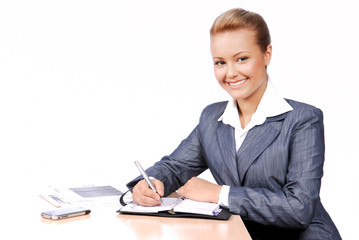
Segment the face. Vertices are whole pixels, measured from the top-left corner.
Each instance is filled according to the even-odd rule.
[[[260,100],[266,88],[267,80],[267,74],[266,67],[270,62],[272,50],[270,44],[264,53],[257,44],[254,31],[246,29],[239,29],[241,30],[229,31],[218,33],[211,37],[211,51],[213,59],[215,76],[220,85],[239,103],[245,101],[253,101],[259,103]]]

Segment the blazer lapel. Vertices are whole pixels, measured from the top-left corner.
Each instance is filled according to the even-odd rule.
[[[256,126],[249,131],[243,143],[238,152],[238,169],[241,183],[242,183],[246,173],[251,165],[258,157],[276,138],[280,132],[282,125],[282,121],[277,121],[284,118],[287,114],[283,114],[273,118],[268,118],[262,125]]]
[[[221,123],[220,121],[218,128],[217,129],[217,138],[221,155],[224,162],[223,166],[224,165],[227,172],[226,177],[227,177],[232,181],[234,185],[238,185],[240,184],[237,165],[236,160],[236,149],[235,145],[234,128],[229,125]]]

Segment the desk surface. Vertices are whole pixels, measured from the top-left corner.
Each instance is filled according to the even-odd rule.
[[[2,210],[7,221],[1,225],[7,227],[2,229],[0,235],[0,239],[49,239],[53,240],[58,239],[104,239],[108,240],[113,239],[214,239],[251,239],[239,215],[232,215],[228,221],[187,218],[169,218],[133,215],[119,215],[114,211],[107,209],[96,209],[92,211],[90,215],[55,221],[43,219],[40,215],[41,211],[53,209],[51,205],[34,194],[28,198],[28,207],[24,208],[11,209],[11,207]],[[11,199],[7,199],[11,202]]]

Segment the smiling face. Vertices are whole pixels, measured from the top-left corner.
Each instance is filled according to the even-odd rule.
[[[266,88],[267,80],[267,75],[266,66],[270,63],[272,48],[270,44],[265,52],[262,51],[256,42],[256,36],[255,31],[247,29],[240,29],[238,30],[221,32],[211,36],[211,51],[213,59],[215,76],[220,85],[240,104],[241,102],[248,101],[258,104]]]

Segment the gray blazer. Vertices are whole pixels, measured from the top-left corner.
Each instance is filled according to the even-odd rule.
[[[199,123],[189,136],[184,140],[172,154],[164,157],[153,166],[146,170],[149,175],[164,182],[165,188],[165,195],[174,191],[187,182],[191,177],[196,176],[208,168],[219,185],[230,185],[229,200],[229,211],[240,215],[253,239],[341,239],[339,233],[327,212],[321,204],[319,195],[324,161],[324,137],[323,116],[321,110],[312,106],[291,100],[286,101],[293,107],[292,111],[267,119],[262,125],[256,126],[249,131],[237,154],[235,147],[234,128],[217,120],[223,113],[228,102],[215,103],[206,107],[202,112]],[[136,178],[126,186],[130,188],[134,186],[140,178]]]

